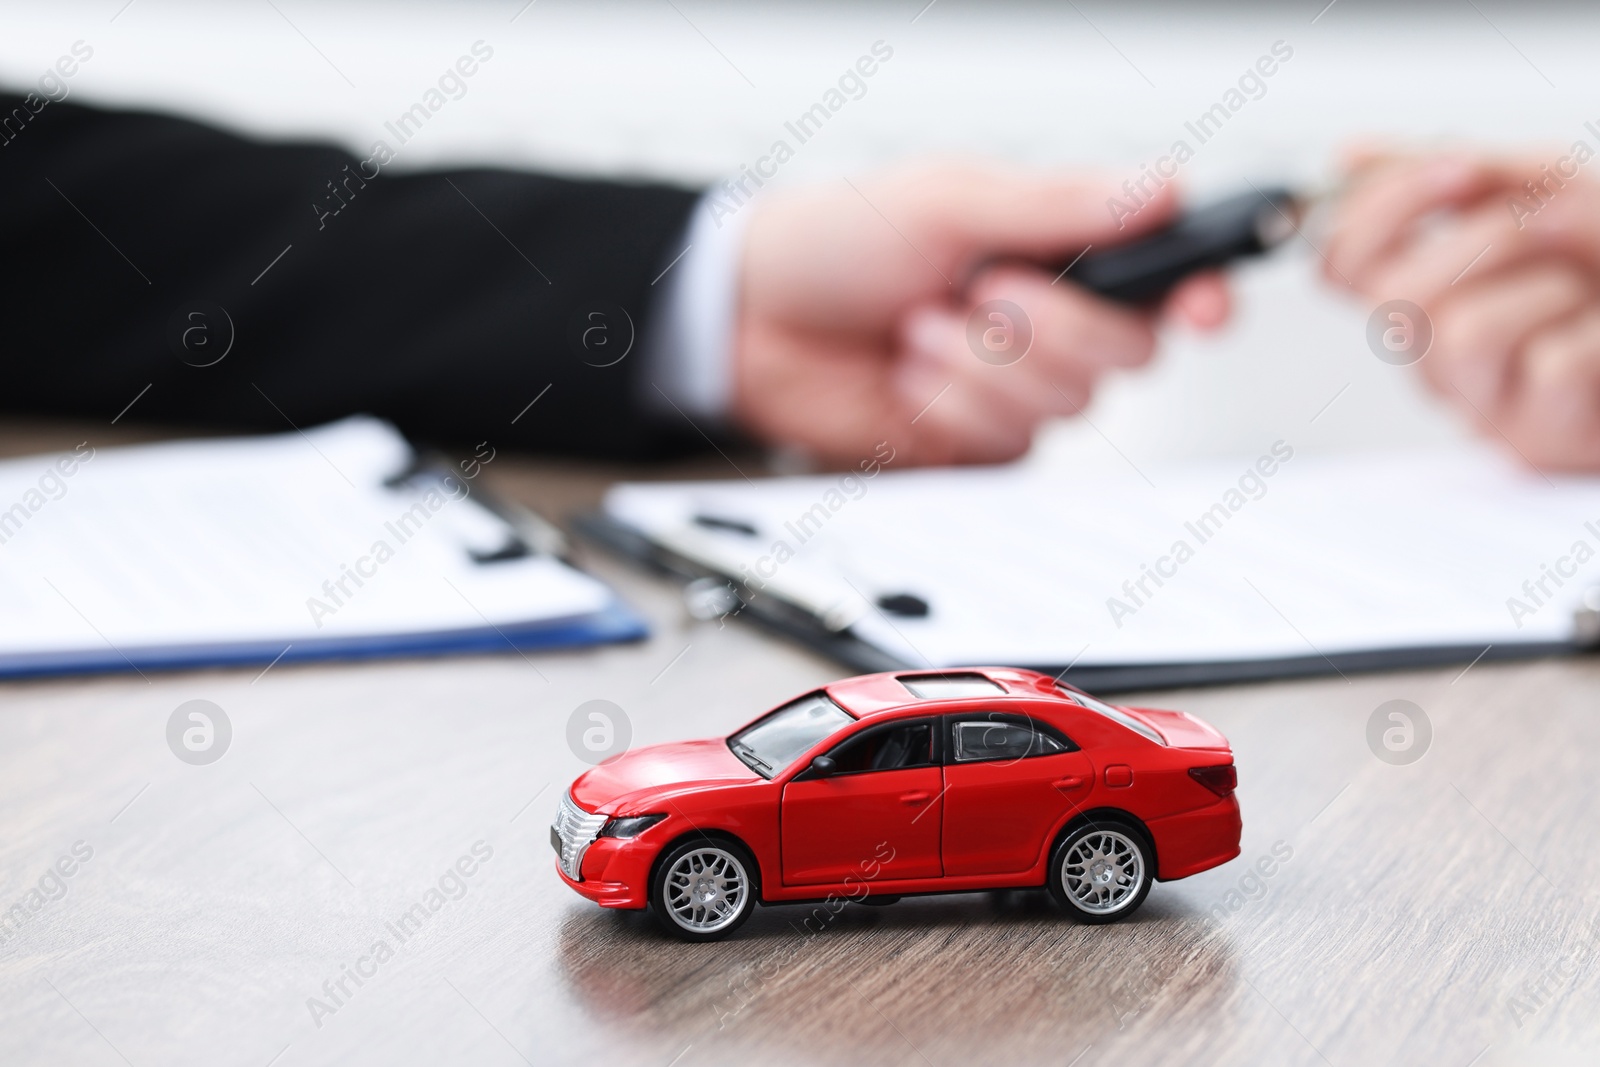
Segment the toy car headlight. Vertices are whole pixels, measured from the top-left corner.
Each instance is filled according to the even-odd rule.
[[[666,814],[650,814],[639,816],[620,818],[613,818],[607,822],[598,836],[627,839],[634,837],[665,818]]]

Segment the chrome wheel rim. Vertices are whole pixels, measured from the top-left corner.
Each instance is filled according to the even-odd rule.
[[[686,853],[674,862],[665,879],[665,909],[674,922],[685,929],[697,933],[715,933],[731,925],[741,913],[749,894],[749,876],[739,859],[722,848],[706,847]]]
[[[1100,915],[1114,913],[1130,904],[1144,883],[1144,858],[1136,842],[1123,832],[1109,830],[1096,830],[1082,836],[1065,851],[1061,868],[1062,882],[1071,903],[1084,912]]]

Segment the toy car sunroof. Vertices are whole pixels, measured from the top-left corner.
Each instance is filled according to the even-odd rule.
[[[918,699],[953,699],[999,695],[1004,695],[1005,691],[1001,686],[983,675],[969,672],[938,675],[899,676],[898,681]]]

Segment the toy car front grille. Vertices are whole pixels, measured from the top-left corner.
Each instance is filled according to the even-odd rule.
[[[581,881],[581,866],[584,855],[608,820],[608,816],[586,812],[575,804],[569,797],[564,794],[551,828],[551,840],[563,871],[570,878]]]

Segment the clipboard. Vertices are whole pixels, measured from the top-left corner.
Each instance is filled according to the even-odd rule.
[[[790,596],[785,588],[746,581],[753,573],[733,555],[709,550],[757,532],[767,537],[789,536],[772,516],[807,514],[802,505],[825,494],[831,476],[742,485],[728,482],[619,486],[603,513],[587,515],[573,525],[577,533],[605,549],[681,581],[725,586],[728,612],[859,671],[1004,663],[1053,673],[1091,691],[1111,692],[1210,685],[1470,664],[1578,653],[1600,645],[1600,564],[1578,569],[1557,599],[1549,598],[1525,633],[1503,623],[1477,640],[1469,625],[1439,630],[1438,639],[1386,640],[1313,643],[1269,603],[1262,586],[1279,596],[1279,587],[1258,575],[1259,584],[1240,583],[1233,609],[1249,608],[1286,628],[1276,648],[1236,655],[1148,656],[1136,661],[1099,662],[1072,649],[1057,657],[987,648],[975,655],[907,655],[920,639],[909,638],[898,648],[864,632],[862,622],[877,622],[870,609],[845,618],[827,609],[827,595]],[[1294,494],[1272,488],[1256,505],[1280,493],[1282,511],[1234,554],[1248,556],[1310,515],[1290,498],[1351,491],[1351,486],[1374,486],[1375,471],[1387,471],[1390,481],[1370,491],[1367,504],[1416,496],[1423,485],[1438,489],[1418,507],[1449,510],[1465,498],[1478,500],[1475,518],[1485,509],[1511,508],[1523,521],[1481,533],[1483,543],[1463,547],[1449,565],[1461,569],[1491,550],[1501,560],[1500,573],[1542,575],[1540,554],[1569,543],[1572,530],[1586,535],[1600,555],[1600,531],[1584,531],[1585,516],[1600,516],[1600,479],[1566,478],[1552,486],[1486,453],[1423,455],[1398,459],[1367,457],[1285,464],[1282,472],[1303,479]],[[861,525],[892,524],[895,516],[923,515],[929,491],[948,491],[956,508],[967,490],[983,485],[988,505],[1052,493],[1093,500],[1114,526],[1120,511],[1138,513],[1143,490],[1097,478],[1059,478],[1054,472],[993,469],[986,471],[883,473],[861,500]],[[1151,472],[1159,484],[1174,486],[1179,516],[1202,504],[1240,465],[1199,464],[1187,469]],[[839,521],[832,542],[816,537],[819,552],[849,555],[862,538]],[[1481,596],[1498,603],[1521,587],[1484,578]],[[690,539],[682,518],[694,507],[706,513]],[[1387,633],[1429,636],[1421,623],[1405,628],[1390,621]],[[867,516],[865,502],[878,493],[882,516]],[[1292,551],[1278,569],[1295,564]],[[1228,535],[1246,537],[1242,524]],[[1146,524],[1163,530],[1159,516]],[[1330,589],[1342,580],[1329,574]]]
[[[1125,666],[1085,666],[1057,663],[1009,663],[1005,664],[1050,674],[1090,692],[1107,693],[1214,686],[1256,682],[1531,659],[1592,651],[1600,646],[1600,635],[1591,641],[1528,642],[1501,646],[1422,646],[1319,655],[1225,661],[1154,663]],[[593,544],[661,576],[685,584],[710,579],[725,582],[734,605],[724,616],[742,620],[861,673],[918,669],[929,665],[884,651],[843,630],[832,630],[816,614],[773,595],[752,590],[733,576],[723,574],[652,542],[643,532],[600,513],[589,513],[572,520],[573,530]],[[951,667],[992,665],[977,662],[940,664]]]
[[[560,533],[537,516],[486,491],[476,476],[414,450],[391,425],[358,416],[302,433],[155,444],[14,459],[0,463],[0,593],[11,606],[0,622],[0,678],[430,655],[557,649],[642,639],[647,625],[604,584],[567,563]]]

